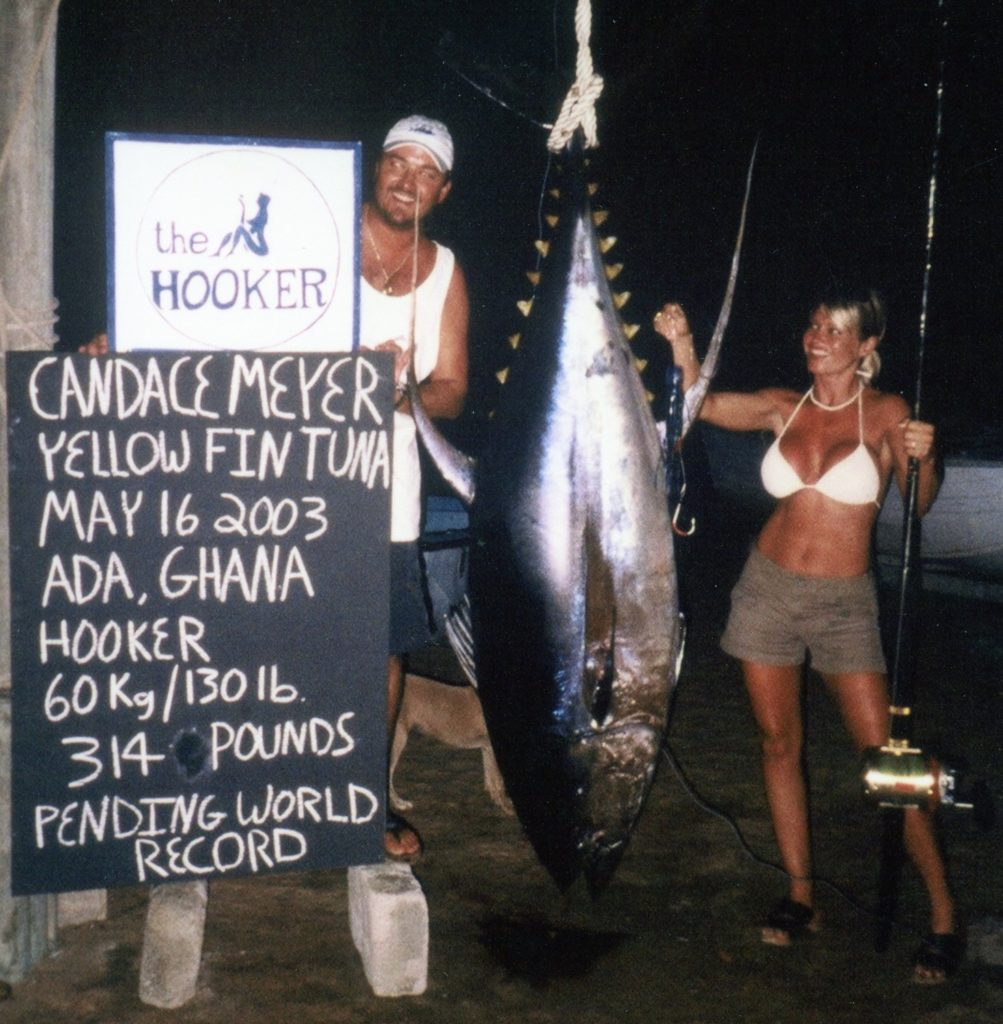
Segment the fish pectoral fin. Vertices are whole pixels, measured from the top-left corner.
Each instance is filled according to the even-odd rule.
[[[742,205],[737,236],[724,298],[709,346],[696,381],[685,394],[682,423],[680,437],[684,437],[699,414],[699,410],[717,369],[724,335],[730,316],[737,283],[740,258],[745,229],[752,183],[752,178],[758,144],[757,138],[748,167],[744,197]]]

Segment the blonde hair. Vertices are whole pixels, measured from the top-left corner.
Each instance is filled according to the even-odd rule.
[[[836,285],[829,288],[817,302],[815,308],[825,307],[833,317],[844,318],[856,328],[862,341],[874,336],[879,344],[886,332],[887,318],[885,303],[879,293],[870,288],[856,289]],[[881,359],[876,346],[863,357],[856,372],[866,383],[870,383],[877,377],[881,367]]]

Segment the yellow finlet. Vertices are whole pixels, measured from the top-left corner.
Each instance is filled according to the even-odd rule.
[[[604,269],[607,279],[611,281],[615,279],[623,270],[623,263],[614,264],[606,265]]]
[[[509,367],[506,367],[501,370],[497,371],[495,375],[499,382],[504,385],[507,379],[509,372]]]
[[[638,372],[638,373],[642,373],[648,364],[648,360],[636,357],[633,359],[633,363]]]
[[[521,340],[521,333],[515,333],[517,334],[510,335],[508,339],[508,343],[513,350],[518,348]]]
[[[527,278],[534,287],[538,286],[541,278],[541,273],[538,271],[527,270],[526,273]]]
[[[524,316],[529,317],[534,299],[529,299],[527,300],[523,300],[516,303],[517,307]]]
[[[559,218],[554,214],[546,215],[545,219],[550,227],[554,228],[557,226]]]
[[[536,249],[545,257],[548,255],[549,249],[549,243],[543,240],[537,239],[534,244]]]
[[[594,196],[597,192],[599,187],[597,183],[593,182],[587,184],[588,192],[589,196]]]
[[[613,296],[614,303],[617,309],[621,309],[629,299],[631,293],[628,291],[616,293]]]
[[[628,341],[634,337],[640,328],[640,324],[623,324],[622,326],[624,334]]]
[[[655,394],[649,391],[645,390],[645,396],[648,402],[652,403],[656,397]]]
[[[559,199],[561,194],[559,188],[553,188],[548,190],[548,194],[555,199]]]
[[[607,253],[617,242],[617,238],[614,236],[608,236],[599,240],[599,246],[602,253]]]
[[[609,211],[604,209],[594,210],[592,214],[592,218],[594,226],[599,227],[606,222],[609,215]]]

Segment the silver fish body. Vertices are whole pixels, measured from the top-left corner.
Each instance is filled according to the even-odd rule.
[[[678,642],[676,582],[661,445],[605,274],[586,195],[568,196],[526,327],[477,474],[477,490],[469,513],[474,537],[468,574],[477,677],[489,731],[506,784],[526,834],[558,885],[568,887],[583,870],[592,891],[602,889],[622,855],[653,778],[665,728]]]
[[[452,460],[421,407],[413,401],[419,432],[439,467],[470,506],[471,546],[468,587],[476,675],[487,726],[505,783],[525,832],[540,859],[560,887],[568,888],[582,873],[593,896],[605,887],[625,850],[654,777],[661,750],[681,640],[676,573],[662,446],[609,285],[579,155],[567,154],[557,226],[486,444],[476,464],[456,453]],[[707,358],[719,347],[724,324],[720,321]]]

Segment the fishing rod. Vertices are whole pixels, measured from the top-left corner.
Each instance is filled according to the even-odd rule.
[[[919,460],[911,455],[907,462],[901,559],[896,625],[889,680],[890,714],[889,738],[883,746],[865,752],[863,774],[864,794],[882,808],[882,835],[878,890],[879,926],[873,943],[879,952],[887,948],[896,909],[900,874],[904,859],[904,809],[919,808],[929,811],[942,806],[975,811],[975,821],[987,829],[995,818],[992,800],[986,782],[970,778],[929,756],[914,744],[912,708],[916,665],[915,624],[920,585],[920,527],[918,509]],[[928,193],[926,255],[922,289],[915,388],[912,419],[920,420],[930,280],[935,223],[939,154],[942,136],[945,59],[939,62],[934,140]],[[946,26],[946,17],[941,22],[942,31]],[[943,10],[944,0],[939,0],[939,8]]]
[[[918,511],[919,459],[908,457],[896,623],[889,679],[890,725],[888,742],[866,753],[863,776],[865,794],[883,808],[948,806],[976,811],[982,818],[984,809],[976,806],[983,798],[982,787],[964,778],[957,770],[926,756],[913,741],[913,705],[916,668],[915,609],[919,601],[921,532]],[[945,60],[941,57],[936,92],[936,112],[927,205],[927,235],[921,301],[912,419],[921,419],[924,368],[940,150],[943,128]]]
[[[896,621],[889,679],[890,713],[889,739],[885,745],[869,752],[865,759],[864,778],[865,794],[883,807],[930,807],[949,802],[955,788],[952,774],[926,758],[920,749],[914,746],[912,709],[915,675],[915,608],[919,600],[921,531],[917,508],[918,496],[919,460],[914,456],[908,456]],[[922,289],[912,419],[919,420],[921,415],[928,305],[935,223],[939,154],[942,135],[945,60],[940,61],[936,98],[936,117],[928,192],[926,250]]]
[[[865,752],[863,774],[864,794],[882,807],[882,832],[877,895],[877,928],[874,934],[874,947],[879,953],[887,950],[897,909],[900,878],[905,858],[904,839],[904,809],[917,807],[934,808],[955,792],[954,777],[924,755],[923,751],[914,745],[912,707],[916,666],[914,624],[920,586],[921,534],[918,511],[919,460],[909,455],[907,465],[897,611],[889,686],[889,738],[883,746]],[[920,419],[933,239],[935,232],[936,193],[943,110],[944,58],[940,62],[936,99],[936,114],[927,207],[927,237],[920,312],[913,418]]]

